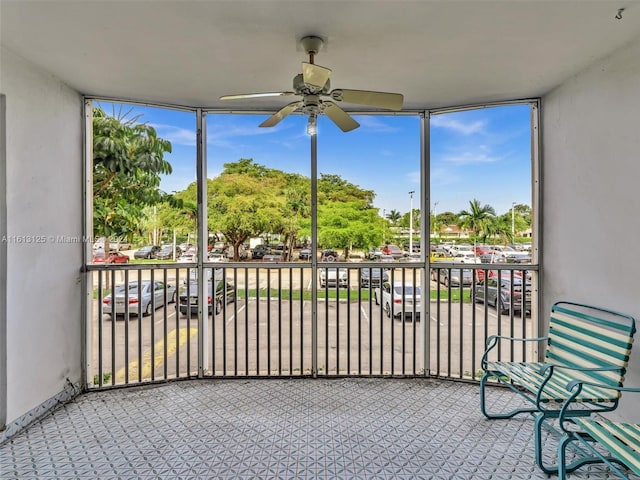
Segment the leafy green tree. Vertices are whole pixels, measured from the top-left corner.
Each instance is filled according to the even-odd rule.
[[[318,222],[319,226],[318,233],[318,241],[322,246],[342,249],[346,259],[352,246],[365,247],[381,244],[383,235],[383,221],[378,215],[377,208],[362,209],[358,202],[331,202],[319,207],[318,214]]]
[[[414,231],[419,230],[421,221],[420,216],[420,209],[413,209],[413,227]],[[410,220],[410,212],[406,212],[398,222],[398,226],[406,228],[409,228]]]
[[[470,206],[469,210],[463,210],[458,213],[459,221],[459,226],[471,230],[476,240],[484,236],[486,238],[496,215],[495,210],[489,204],[481,205],[480,200],[474,199],[469,202]]]
[[[125,115],[118,118],[108,115],[100,108],[93,109],[93,220],[94,236],[106,236],[105,250],[109,251],[108,240],[111,236],[121,236],[129,238],[136,229],[145,207],[156,204],[170,198],[159,189],[161,174],[170,174],[172,170],[170,163],[164,159],[164,154],[171,151],[171,143],[158,137],[154,128],[145,124],[137,123],[137,118],[127,119]]]

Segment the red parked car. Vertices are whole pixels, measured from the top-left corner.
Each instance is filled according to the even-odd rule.
[[[126,254],[113,250],[111,250],[106,260],[106,264],[125,264],[129,263],[130,258]],[[105,255],[103,250],[95,250],[93,256],[93,263],[105,263]]]

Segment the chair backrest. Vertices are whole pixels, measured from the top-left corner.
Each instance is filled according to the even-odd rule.
[[[562,301],[552,305],[545,362],[581,368],[620,367],[619,371],[585,373],[584,378],[609,385],[622,385],[630,355],[634,336],[636,330],[634,317],[602,308]]]

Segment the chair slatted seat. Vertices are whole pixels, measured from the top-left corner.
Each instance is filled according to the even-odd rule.
[[[482,412],[488,419],[506,419],[522,413],[535,414],[535,433],[536,463],[547,474],[557,473],[558,465],[544,465],[542,459],[542,427],[548,419],[557,418],[561,408],[572,395],[572,403],[565,413],[566,416],[585,417],[594,412],[612,411],[616,408],[620,397],[620,392],[607,386],[622,387],[636,329],[633,317],[614,311],[593,306],[564,301],[555,303],[551,310],[547,337],[531,339],[521,339],[496,335],[489,337],[481,363],[484,371],[480,384],[480,403]],[[500,342],[533,342],[540,342],[545,348],[544,361],[519,362],[490,359]],[[506,412],[495,413],[487,411],[486,388],[496,382],[510,388],[525,399],[530,406]],[[566,387],[573,379],[586,382],[579,394],[574,396]]]

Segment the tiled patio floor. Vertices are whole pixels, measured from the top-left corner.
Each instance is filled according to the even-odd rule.
[[[10,479],[380,479],[547,479],[535,466],[531,417],[489,422],[480,414],[477,385],[430,379],[312,379],[270,380],[210,380],[177,382],[155,386],[86,393],[30,427],[0,446],[0,479]],[[603,466],[589,466],[569,478],[574,479],[603,479],[611,477]],[[514,403],[514,395],[500,389],[492,397],[500,403]]]

